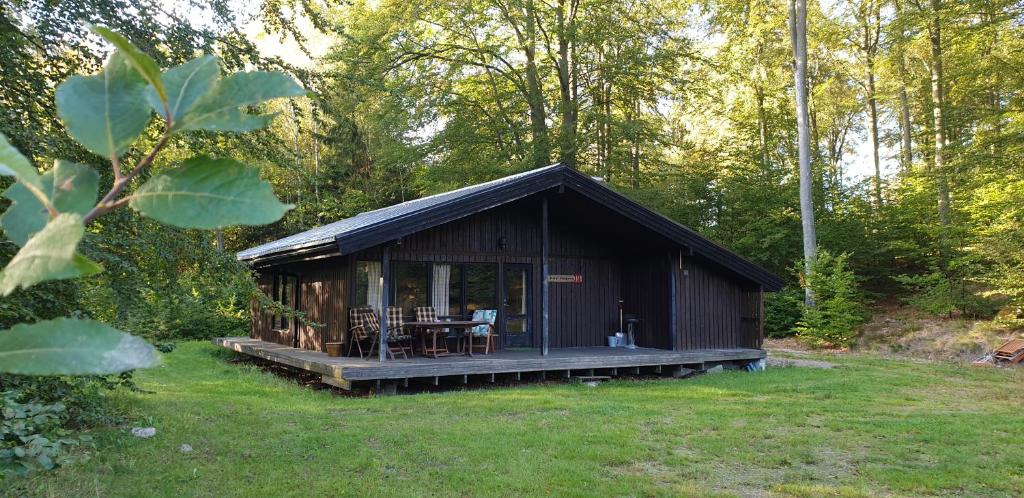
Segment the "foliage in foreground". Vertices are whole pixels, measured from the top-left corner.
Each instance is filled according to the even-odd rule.
[[[844,253],[834,257],[829,251],[820,251],[816,259],[812,264],[804,282],[805,287],[811,290],[814,297],[814,306],[804,306],[795,330],[800,339],[814,346],[823,347],[849,347],[853,342],[858,326],[865,322],[868,317],[854,273],[848,267],[849,254]]]
[[[92,276],[104,271],[102,266],[80,252],[86,229],[95,219],[127,206],[141,215],[179,228],[216,229],[239,224],[257,225],[276,221],[291,207],[276,200],[270,184],[260,179],[258,170],[235,160],[198,155],[183,160],[179,166],[145,177],[156,158],[174,137],[188,131],[245,132],[265,127],[274,114],[249,114],[245,109],[275,98],[299,96],[304,92],[290,77],[278,72],[243,72],[221,76],[220,62],[212,56],[202,56],[162,72],[154,61],[119,34],[98,25],[91,30],[117,48],[97,75],[69,77],[55,89],[56,110],[69,135],[87,150],[110,161],[113,182],[98,203],[99,174],[88,165],[57,159],[53,168],[40,175],[35,166],[0,134],[0,175],[15,177],[18,181],[3,193],[12,203],[0,219],[6,238],[21,247],[0,274],[0,292],[3,296],[44,282]],[[147,342],[89,318],[74,317],[19,324],[0,334],[0,372],[24,374],[108,374],[149,366],[156,362],[156,352]],[[160,136],[127,171],[123,166],[142,137],[156,111],[160,119]]]

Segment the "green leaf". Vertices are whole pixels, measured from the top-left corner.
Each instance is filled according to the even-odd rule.
[[[165,71],[162,77],[167,93],[168,106],[173,123],[179,121],[185,113],[189,111],[199,98],[209,92],[216,82],[220,74],[219,62],[216,57],[205,55]],[[151,89],[147,93],[147,97],[151,106],[161,115],[165,114],[163,103],[155,91]]]
[[[182,166],[152,177],[131,196],[130,206],[142,214],[167,224],[185,228],[212,229],[241,224],[256,225],[271,223],[281,218],[285,212],[294,206],[283,204],[275,197],[270,184],[259,177],[259,171],[232,159],[214,159],[204,156],[198,156],[185,161]]]
[[[155,365],[158,361],[158,356],[152,346],[142,339],[127,334],[102,323],[85,319],[59,318],[54,320],[42,321],[31,324],[21,324],[0,332],[0,372],[30,375],[106,375]]]
[[[39,173],[29,160],[18,151],[14,146],[10,144],[7,138],[4,134],[0,133],[0,176],[15,176],[21,181],[40,187]]]
[[[46,208],[34,194],[28,190],[22,182],[12,184],[2,195],[13,202],[7,209],[0,217],[0,225],[3,229],[7,238],[19,246],[24,246],[31,236],[45,227],[49,218],[49,214]],[[40,190],[45,193],[52,192],[53,176],[52,170],[40,175]]]
[[[58,86],[56,93],[57,110],[70,135],[89,150],[106,158],[111,158],[122,155],[143,131],[150,119],[151,113],[145,98],[146,85],[127,62],[124,55],[119,50],[111,56],[103,70],[99,74],[91,76],[73,76]]]
[[[75,213],[85,216],[95,205],[97,201],[99,176],[95,170],[88,166],[64,160],[57,160],[53,170],[53,180],[52,193],[50,197],[55,208],[62,213]]]
[[[182,117],[174,129],[199,129],[217,131],[250,131],[266,125],[273,115],[251,115],[243,113],[238,107],[256,104],[276,98],[300,96],[304,94],[304,90],[290,77],[280,72],[256,72],[235,73],[221,79],[213,90],[199,99],[191,110]]]
[[[128,39],[104,26],[90,26],[91,30],[105,39],[112,44],[123,54],[130,64],[151,86],[163,102],[167,102],[167,94],[161,76],[160,70],[155,61],[132,44]]]
[[[0,275],[0,295],[7,296],[19,287],[26,288],[44,281],[74,278],[91,275],[99,272],[103,269],[96,263],[75,252],[77,246],[84,234],[83,218],[77,214],[65,213],[53,219],[40,231],[31,237],[8,264]]]
[[[91,167],[67,161],[57,160],[53,169],[39,176],[39,188],[59,212],[76,213],[84,216],[94,207],[98,192],[98,175]],[[10,186],[2,195],[13,202],[0,217],[0,223],[8,239],[20,246],[24,245],[31,236],[45,227],[49,219],[49,213],[40,200],[24,186],[21,181]]]

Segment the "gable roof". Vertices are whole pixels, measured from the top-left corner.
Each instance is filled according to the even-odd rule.
[[[367,212],[242,251],[237,254],[238,259],[253,262],[267,258],[325,250],[348,254],[365,249],[502,205],[551,188],[566,187],[614,210],[629,219],[763,286],[767,290],[779,290],[783,283],[779,277],[678,223],[637,203],[612,189],[603,183],[560,164],[545,167]]]

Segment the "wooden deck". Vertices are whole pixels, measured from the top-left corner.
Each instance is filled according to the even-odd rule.
[[[592,376],[594,369],[613,376],[622,373],[640,373],[642,369],[649,372],[672,373],[686,369],[699,370],[718,364],[738,364],[767,357],[765,351],[758,349],[714,349],[675,351],[646,348],[632,349],[599,347],[551,349],[548,356],[541,356],[538,351],[501,351],[487,355],[463,356],[451,356],[434,359],[419,357],[382,362],[351,357],[330,357],[325,353],[289,347],[270,342],[243,337],[213,339],[214,344],[235,351],[322,375],[325,383],[351,389],[353,382],[382,381],[407,383],[411,379],[425,380],[436,385],[441,378],[456,377],[465,383],[469,376],[484,376],[493,383],[496,375],[512,375],[518,380],[522,374],[535,373],[541,375],[551,374],[563,377],[588,374]]]

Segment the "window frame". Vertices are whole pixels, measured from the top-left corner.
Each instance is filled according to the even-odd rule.
[[[275,272],[271,274],[272,281],[270,299],[281,306],[288,306],[299,312],[299,304],[301,295],[301,275],[293,272]],[[286,315],[279,313],[275,313],[272,319],[271,330],[292,330],[295,322],[294,316],[290,320]],[[292,280],[292,291],[289,296],[284,296],[289,284],[288,280]],[[284,299],[290,296],[290,299]]]
[[[459,268],[459,284],[460,294],[458,303],[459,315],[450,314],[450,310],[438,310],[440,317],[450,317],[462,319],[467,319],[468,289],[467,266],[478,265],[489,265],[495,270],[494,291],[491,297],[495,304],[495,308],[500,308],[501,278],[499,274],[501,266],[496,262],[453,262],[422,260],[412,259],[408,260],[391,260],[392,268],[396,263],[409,264],[427,264],[426,285],[426,303],[430,306],[433,301],[434,273],[433,269],[435,265],[443,264]],[[397,296],[398,288],[396,278],[398,273],[391,270],[389,278],[389,306],[395,306],[397,302]],[[350,298],[350,306],[357,306],[361,298],[354,291]],[[353,264],[352,283],[354,290],[357,286],[358,271]],[[370,260],[356,260],[360,261],[372,261]]]

